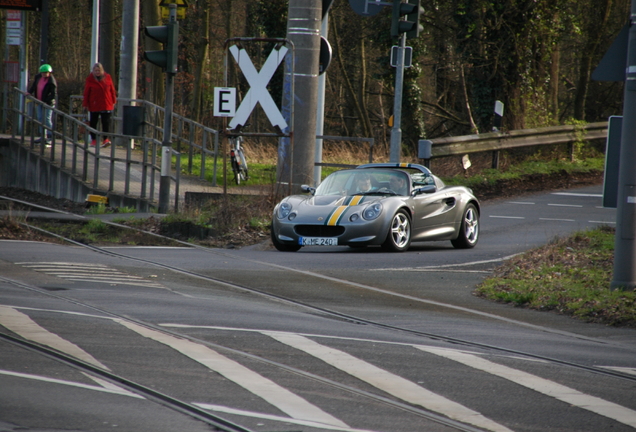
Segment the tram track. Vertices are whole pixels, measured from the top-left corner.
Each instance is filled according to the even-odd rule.
[[[135,257],[111,250],[78,242],[29,224],[22,223],[30,228],[77,246],[111,257],[146,264],[186,276],[206,281],[232,290],[252,293],[269,299],[299,307],[321,315],[357,324],[368,325],[387,330],[400,332],[429,339],[497,353],[503,353],[551,363],[632,382],[636,381],[636,377],[619,371],[604,369],[499,346],[481,343],[454,337],[396,326],[313,305],[291,298],[270,293],[266,291],[159,262]],[[307,372],[242,351],[201,340],[180,332],[130,318],[57,294],[34,287],[0,276],[0,280],[21,288],[27,289],[97,311],[115,318],[129,321],[147,328],[204,345],[240,356],[244,356],[310,379],[395,407],[462,431],[476,431],[481,430],[469,425],[463,424],[429,411],[425,410],[333,381]],[[327,280],[333,283],[344,284],[389,295],[414,299],[417,298],[346,280],[270,263],[238,257],[225,251],[212,249],[182,241],[176,241],[184,246],[195,248],[228,258],[248,261],[256,264],[269,266],[279,270],[298,273]],[[134,382],[126,383],[124,378],[113,376],[109,378],[139,392],[144,392],[143,386],[137,386]],[[176,409],[188,411],[190,405],[180,401],[174,401]],[[10,340],[9,335],[0,335],[4,339],[17,344],[27,345],[31,343],[23,340]],[[152,395],[165,404],[172,404],[167,395]],[[472,311],[481,315],[490,316],[494,319],[504,319],[477,311]],[[47,351],[47,347],[33,346],[34,350]],[[197,410],[192,414],[198,416],[202,410],[193,406]],[[436,302],[432,303],[448,307],[454,306]],[[222,430],[247,430],[245,429],[218,429]],[[113,225],[138,230],[118,224]],[[598,343],[602,341],[584,338]],[[147,233],[161,237],[165,237],[154,233]],[[84,367],[76,363],[75,367]],[[54,358],[60,353],[53,353]],[[470,309],[461,308],[464,312]],[[106,371],[98,371],[103,375]],[[417,299],[423,302],[427,299]]]
[[[593,372],[636,381],[636,377],[618,372],[614,372],[508,348],[485,344],[439,334],[410,329],[378,322],[310,304],[255,288],[159,262],[131,256],[96,246],[85,244],[59,235],[30,224],[22,223],[27,227],[57,238],[62,241],[112,257],[133,261],[153,266],[236,290],[247,292],[299,307],[349,322],[357,324],[371,325],[376,327],[403,332],[428,338],[471,347],[485,349],[519,355],[569,366]],[[601,344],[607,342],[570,333],[563,332],[510,319],[476,310],[402,294],[347,280],[295,268],[241,257],[218,249],[214,249],[175,239],[113,222],[105,221],[105,223],[122,228],[138,231],[164,239],[171,240],[186,247],[194,248],[235,260],[237,259],[285,271],[297,273],[318,278],[335,283],[356,287],[361,289],[449,308],[471,313],[486,317],[540,330],[587,340]],[[55,213],[69,213],[41,206],[33,205],[38,208]],[[625,348],[635,348],[623,345],[619,345]],[[0,199],[13,199],[0,196]],[[32,205],[26,202],[21,201],[25,205]],[[88,221],[89,217],[81,216]]]

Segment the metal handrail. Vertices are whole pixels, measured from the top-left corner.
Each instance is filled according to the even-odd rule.
[[[96,191],[119,192],[115,190],[115,183],[122,180],[116,174],[118,165],[124,165],[123,195],[131,196],[131,167],[140,166],[142,171],[139,198],[155,201],[155,191],[158,191],[161,171],[160,151],[161,143],[158,139],[147,136],[131,136],[118,133],[107,133],[91,128],[84,122],[81,114],[69,114],[43,103],[29,94],[14,87],[13,119],[12,138],[19,140],[22,146],[66,170]],[[38,108],[52,111],[53,126],[49,128],[40,121],[36,113]],[[141,142],[140,151],[133,152],[132,145],[125,146],[125,156],[117,155],[117,142],[127,142],[132,140]],[[30,173],[30,165],[26,163],[25,179],[35,175],[35,182],[39,181],[40,172]],[[36,141],[39,135],[46,136],[48,131],[52,138],[50,144]],[[180,177],[179,168],[171,179],[175,184],[175,188],[178,192]],[[176,165],[180,168],[181,160],[181,154],[173,149],[172,156],[176,157]],[[103,149],[99,146],[107,137],[113,144],[107,149]],[[179,194],[175,193],[175,210],[179,209]],[[96,138],[96,146],[91,148],[91,132]],[[107,172],[106,181],[101,178]]]
[[[219,154],[219,131],[206,126],[173,112],[172,117],[173,128],[171,139],[174,149],[181,154],[187,153],[188,159],[186,172],[191,175],[193,171],[193,156],[199,153],[201,157],[201,167],[198,178],[205,181],[208,163],[206,158],[211,157],[213,166],[211,185],[216,187],[217,165]],[[137,99],[120,98],[117,103],[121,106],[138,106],[143,107],[144,117],[143,135],[154,139],[161,140],[163,133],[163,128],[165,112],[165,108],[145,100]],[[81,102],[84,96],[78,95],[71,95],[70,115],[77,118],[83,118]],[[124,119],[116,115],[112,117],[115,124],[115,130],[123,130]],[[123,112],[123,109],[116,112]]]

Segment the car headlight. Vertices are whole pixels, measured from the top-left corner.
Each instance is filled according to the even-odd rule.
[[[283,219],[287,217],[290,213],[292,209],[292,205],[287,202],[284,202],[280,204],[278,208],[277,215],[279,219]]]
[[[366,220],[373,220],[377,218],[378,218],[382,211],[382,206],[380,203],[376,203],[371,205],[364,209],[362,213],[362,217]]]

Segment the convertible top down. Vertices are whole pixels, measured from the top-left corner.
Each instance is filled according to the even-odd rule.
[[[455,248],[473,248],[478,241],[480,204],[470,189],[462,186],[447,186],[425,166],[415,164],[378,163],[361,165],[355,168],[338,171],[326,177],[318,187],[302,186],[306,194],[286,196],[274,209],[271,230],[271,240],[278,251],[297,251],[304,246],[333,246],[340,245],[353,247],[380,246],[386,250],[400,252],[408,249],[412,241],[431,241],[450,240]]]

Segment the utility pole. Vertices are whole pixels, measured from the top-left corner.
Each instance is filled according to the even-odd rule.
[[[312,184],[313,180],[315,151],[316,115],[318,88],[320,41],[320,32],[322,9],[322,0],[290,0],[288,10],[287,39],[292,41],[295,51],[294,73],[292,78],[291,56],[287,56],[283,93],[282,113],[292,132],[291,137],[283,137],[279,143],[277,178],[279,184],[287,184],[290,192],[299,192],[301,184]],[[289,108],[293,97],[295,101],[293,114]],[[291,95],[292,79],[296,80],[294,84],[295,94]],[[289,128],[283,132],[290,132]]]
[[[636,171],[634,167],[636,163],[636,0],[631,0],[630,23],[628,41],[626,72],[624,88],[624,96],[621,147],[620,153],[616,232],[615,237],[614,265],[613,280],[611,284],[612,289],[632,290],[636,289]]]
[[[398,51],[397,63],[395,71],[396,75],[395,80],[394,109],[393,120],[393,125],[391,130],[390,145],[390,162],[399,163],[401,156],[401,141],[402,137],[401,122],[402,95],[403,91],[404,66],[406,39],[406,33],[401,33]]]
[[[139,20],[139,0],[125,0],[123,4],[122,34],[118,88],[118,100],[116,109],[119,118],[124,119],[124,104],[122,99],[135,99],[137,91],[136,85],[137,81],[138,36]],[[117,144],[127,146],[131,144],[131,140],[123,139],[119,139]],[[123,134],[123,120],[118,127],[117,133]]]

